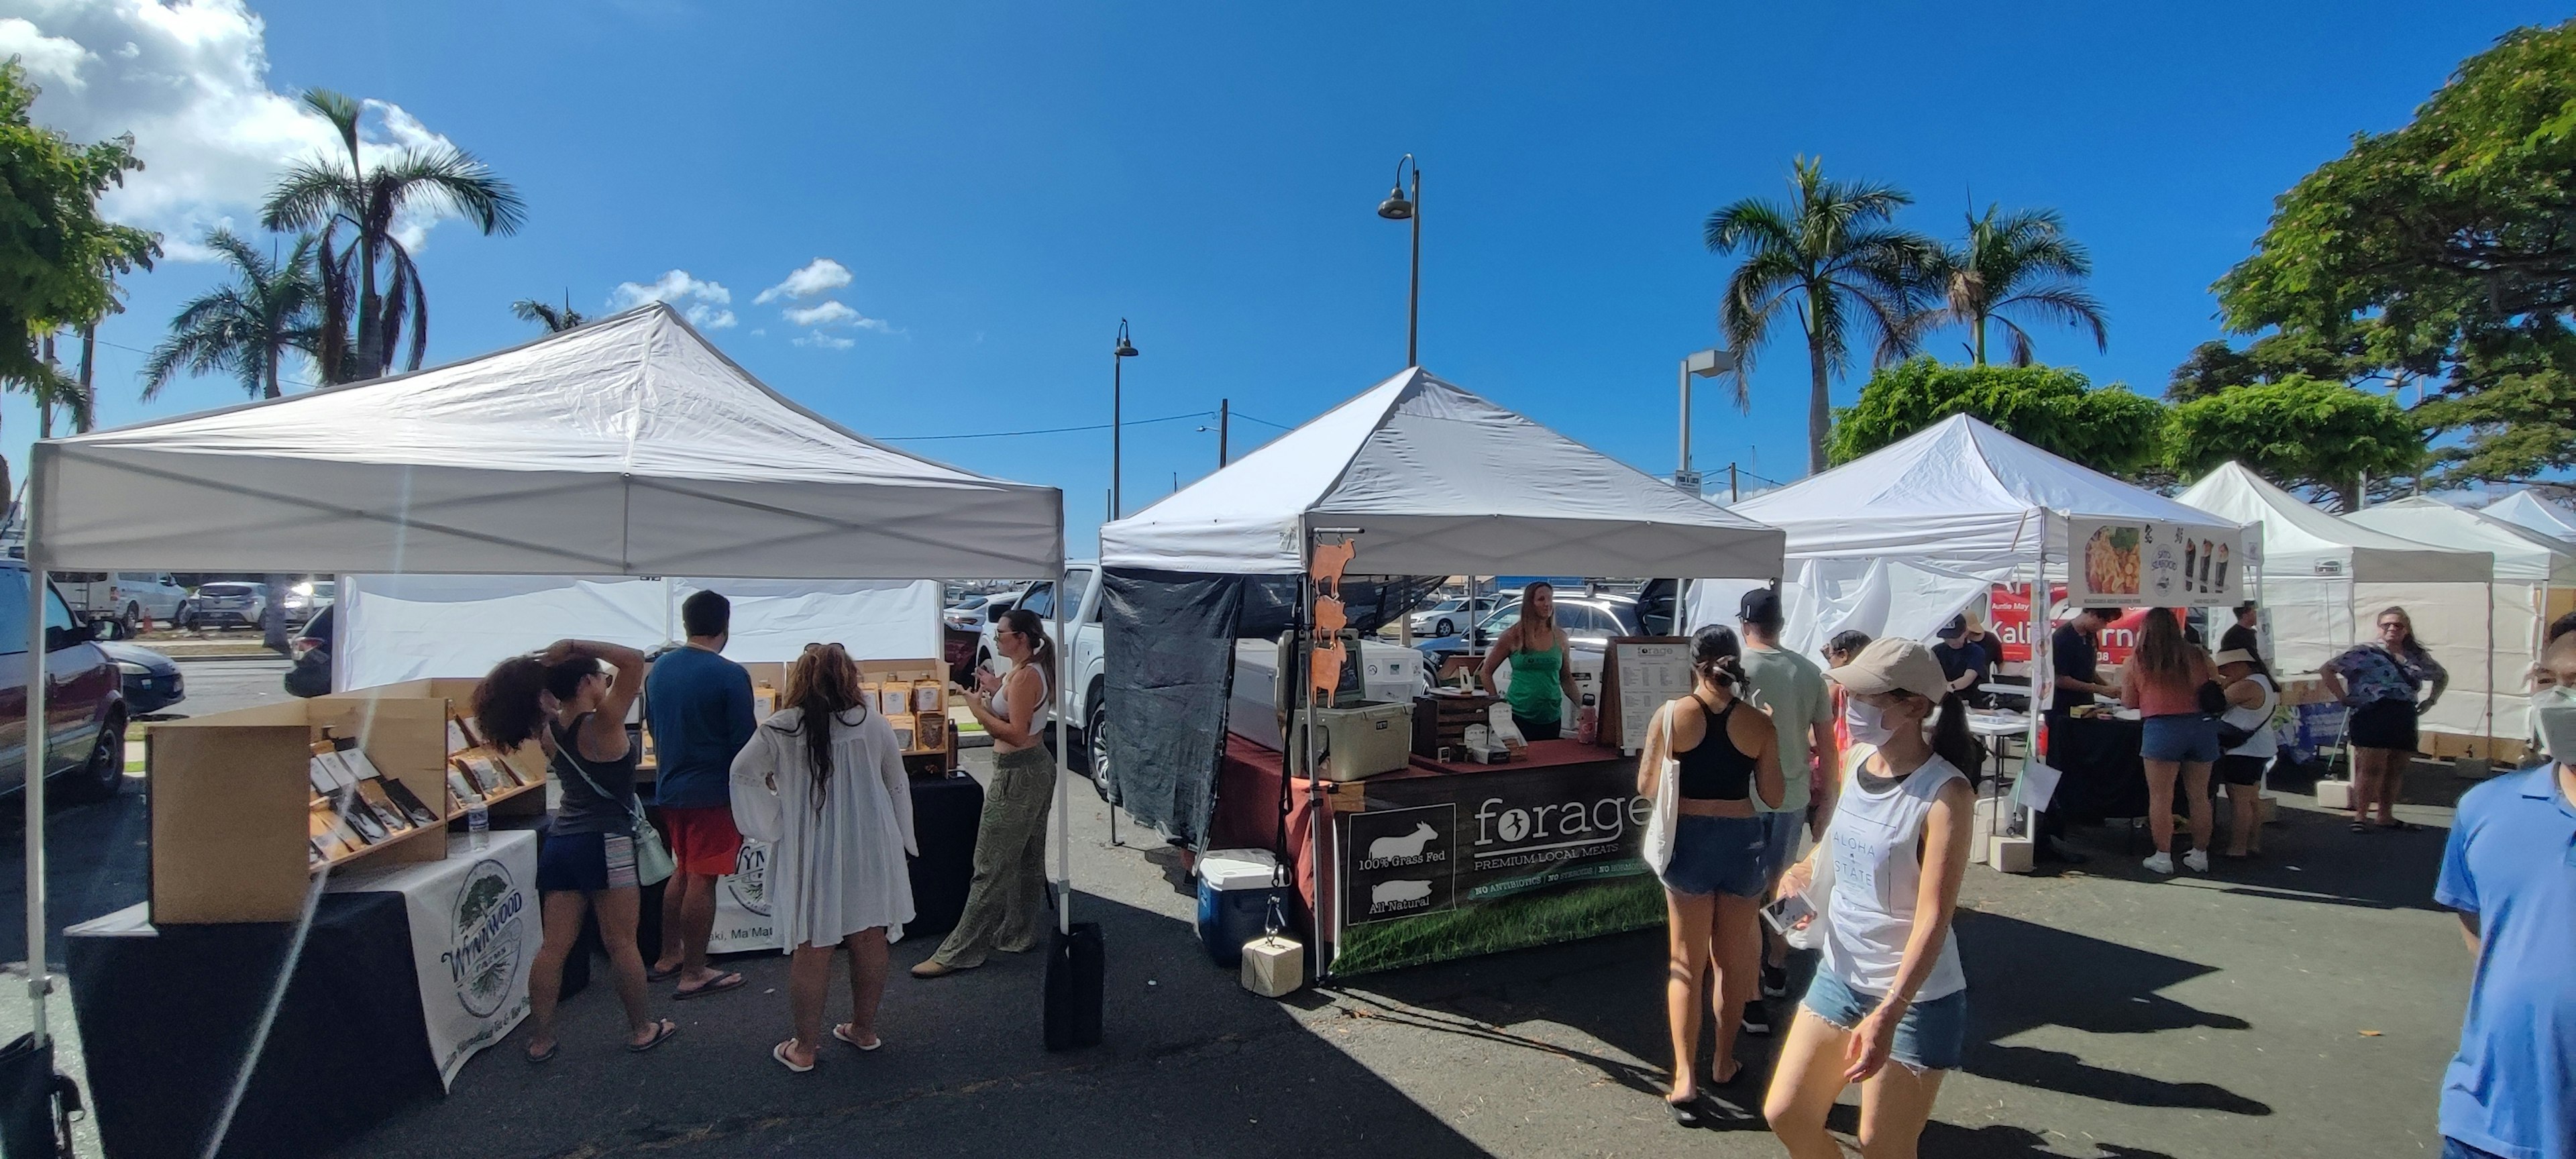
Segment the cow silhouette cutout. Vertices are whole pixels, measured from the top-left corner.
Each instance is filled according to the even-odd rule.
[[[1335,595],[1339,595],[1342,575],[1356,554],[1356,540],[1345,540],[1334,544],[1318,544],[1313,547],[1310,575],[1319,588],[1328,589]]]
[[[1421,855],[1425,847],[1436,835],[1435,829],[1426,823],[1418,823],[1410,833],[1373,839],[1369,846],[1369,858],[1373,860],[1391,858],[1415,857]]]
[[[1371,899],[1372,905],[1418,901],[1429,898],[1433,882],[1418,880],[1397,880],[1378,883],[1371,887]]]

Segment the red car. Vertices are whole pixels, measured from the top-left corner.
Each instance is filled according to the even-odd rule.
[[[83,621],[51,587],[47,592],[44,639],[47,651],[49,751],[45,767],[60,795],[76,801],[104,800],[121,790],[126,779],[124,733],[128,717],[119,669],[95,643],[102,632],[112,630],[114,621]],[[23,789],[27,754],[27,571],[20,561],[0,561],[0,793]]]

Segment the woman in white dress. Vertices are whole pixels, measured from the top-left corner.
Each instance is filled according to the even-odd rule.
[[[809,645],[787,674],[783,709],[763,722],[731,767],[732,808],[744,837],[772,843],[765,888],[791,957],[789,994],[794,1036],[772,1048],[775,1061],[800,1074],[814,1068],[822,1035],[823,1011],[835,949],[851,951],[852,1020],[831,1027],[831,1036],[864,1052],[882,1045],[874,1023],[889,970],[888,947],[915,913],[905,855],[917,851],[908,785],[893,727],[863,698],[860,673],[841,645]]]

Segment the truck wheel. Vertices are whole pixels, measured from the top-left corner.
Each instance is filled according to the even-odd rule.
[[[1107,792],[1110,773],[1110,741],[1106,716],[1105,697],[1096,685],[1091,691],[1091,704],[1085,719],[1083,752],[1085,771],[1104,801],[1108,799]]]
[[[73,803],[91,803],[111,799],[123,790],[125,779],[125,721],[121,714],[112,714],[105,722],[87,762],[63,776],[59,784],[61,796]]]
[[[117,621],[117,638],[121,640],[130,640],[136,636],[141,619],[141,613],[139,606],[130,603],[124,608]]]

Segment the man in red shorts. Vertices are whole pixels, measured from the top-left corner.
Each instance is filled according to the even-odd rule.
[[[742,841],[733,821],[730,800],[730,765],[755,729],[752,688],[747,670],[720,655],[729,638],[730,601],[714,591],[698,591],[681,604],[688,646],[668,652],[654,663],[646,682],[647,717],[658,761],[657,796],[676,866],[664,896],[661,954],[648,973],[653,980],[678,979],[675,999],[688,1000],[741,987],[742,974],[713,970],[706,956],[715,915],[717,879],[734,872]]]

